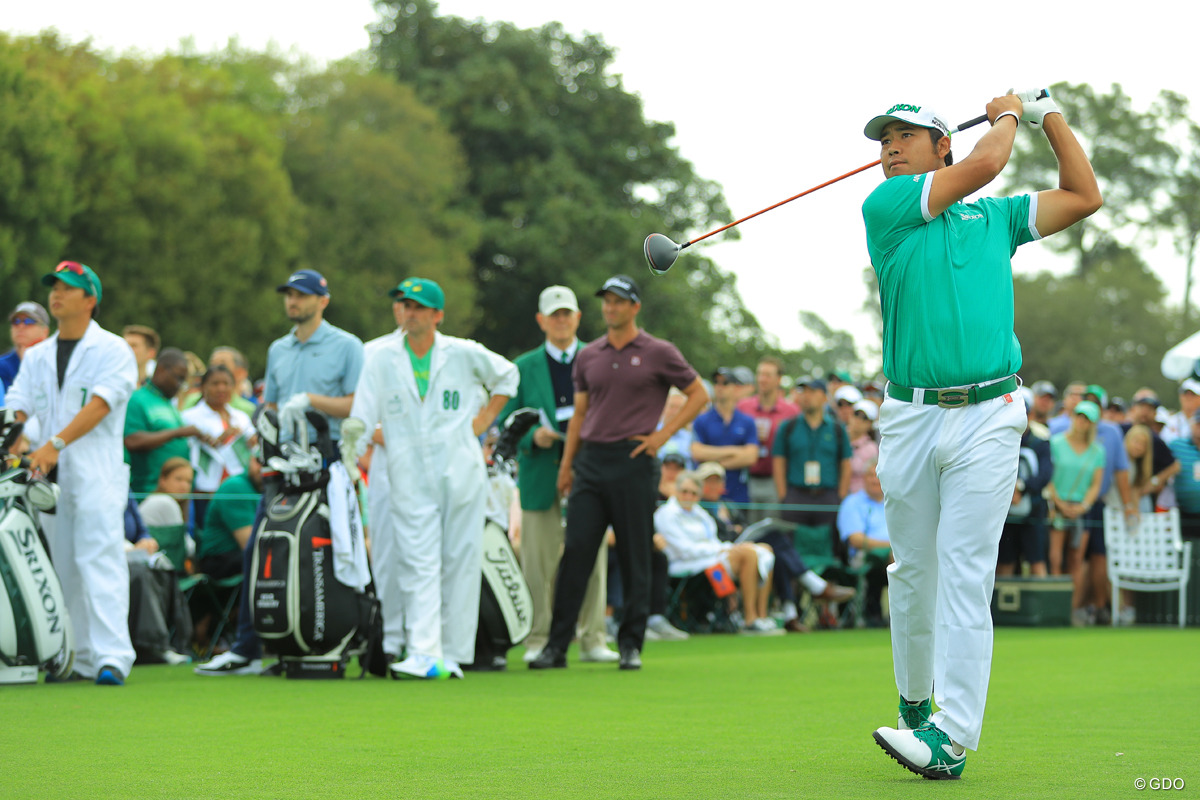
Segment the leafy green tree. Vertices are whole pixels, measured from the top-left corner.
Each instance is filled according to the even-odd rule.
[[[1175,328],[1165,306],[1166,289],[1133,250],[1110,241],[1090,254],[1090,268],[1082,275],[1074,273],[1062,277],[1043,272],[1033,276],[1017,276],[1014,281],[1015,329],[1022,346],[1024,364],[1020,372],[1027,382],[1046,379],[1061,387],[1074,379],[1103,385],[1111,395],[1129,397],[1140,386],[1151,386],[1164,398],[1174,397],[1174,386],[1159,373],[1160,357],[1173,342]]]
[[[5,313],[20,299],[44,300],[45,290],[37,280],[55,264],[68,238],[68,229],[76,198],[74,179],[80,157],[66,112],[67,98],[53,82],[28,63],[30,49],[36,46],[32,41],[0,35],[0,143],[0,285],[4,286]]]
[[[382,20],[372,28],[373,50],[380,69],[415,88],[418,97],[436,108],[463,145],[470,173],[468,193],[483,230],[473,261],[481,315],[474,334],[499,351],[512,354],[528,347],[538,336],[532,325],[512,325],[512,313],[531,320],[539,291],[547,285],[564,283],[583,295],[614,273],[628,273],[642,282],[647,298],[642,320],[648,329],[702,351],[705,358],[753,360],[767,345],[756,321],[742,306],[732,279],[710,260],[689,255],[686,277],[679,270],[662,280],[652,280],[643,269],[642,240],[654,229],[671,234],[714,226],[731,218],[717,186],[696,176],[691,165],[669,144],[674,126],[644,120],[640,100],[623,89],[620,78],[609,73],[613,52],[598,36],[573,39],[556,22],[531,31],[505,23],[483,23],[438,16],[431,0],[380,0]],[[599,314],[585,312],[582,335],[595,336],[601,331]]]

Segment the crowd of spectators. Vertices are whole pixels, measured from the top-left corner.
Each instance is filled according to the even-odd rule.
[[[885,571],[890,555],[882,492],[875,471],[882,386],[836,371],[789,380],[779,359],[765,356],[752,371],[744,366],[717,366],[705,382],[711,403],[693,422],[672,434],[659,452],[656,570],[683,577],[719,565],[736,581],[747,632],[805,631],[796,596],[802,590],[835,609],[855,592],[808,569],[791,536],[796,525],[825,530],[836,566],[826,575],[864,574],[863,625],[886,625]],[[1127,595],[1118,609],[1110,609],[1102,519],[1104,507],[1119,507],[1129,518],[1177,506],[1188,536],[1200,531],[1200,379],[1182,381],[1173,413],[1148,387],[1137,390],[1128,402],[1080,380],[1059,389],[1040,379],[1014,397],[1027,405],[1029,425],[1023,436],[1017,480],[997,559],[997,575],[1070,575],[1074,624],[1105,624],[1114,612],[1127,625],[1136,619]],[[241,571],[263,482],[251,417],[259,403],[244,354],[232,346],[217,347],[206,361],[167,343],[149,326],[134,323],[121,330],[137,365],[138,383],[124,416],[123,439],[133,499],[126,516],[128,550],[156,553],[155,530],[185,526],[188,555],[174,569],[227,577]],[[9,313],[12,349],[0,357],[0,401],[18,373],[24,354],[51,334],[51,316],[38,302],[24,301]],[[554,553],[542,558],[536,582],[544,606],[550,599]],[[688,399],[684,392],[672,387],[660,420],[672,420]],[[594,637],[588,645],[596,660],[609,660]],[[765,521],[749,541],[739,540],[750,525]],[[551,523],[558,525],[560,497],[553,497]],[[203,648],[206,625],[199,625],[197,641]],[[821,621],[836,625],[836,614],[821,614]],[[603,550],[597,563],[611,561]]]

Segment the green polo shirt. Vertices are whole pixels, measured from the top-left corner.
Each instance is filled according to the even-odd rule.
[[[238,529],[253,524],[260,496],[245,472],[225,480],[211,497],[208,505],[203,529],[196,532],[196,560],[229,552],[240,552],[240,547],[232,532]]]
[[[780,424],[773,443],[773,455],[786,458],[786,481],[788,486],[812,489],[838,489],[840,474],[840,461],[851,458],[852,450],[844,428],[826,413],[816,430],[810,427],[803,415],[791,418]],[[819,476],[816,483],[806,483],[806,465],[809,461],[819,463]]]
[[[150,380],[131,394],[125,415],[124,436],[139,432],[155,432],[182,427],[184,424],[179,412]],[[125,458],[130,467],[130,479],[131,491],[138,493],[148,493],[155,490],[161,466],[168,458],[178,456],[189,459],[189,444],[187,438],[178,438],[150,451],[132,452],[126,450]]]
[[[972,203],[957,202],[935,218],[928,217],[927,199],[933,172],[915,176],[896,176],[879,185],[862,204],[868,251],[878,280],[883,322],[883,368],[887,379],[908,387],[937,388],[972,384],[1015,374],[1022,364],[1021,347],[1015,335],[1011,257],[1019,245],[1041,238],[1036,230],[1036,195],[981,199]]]

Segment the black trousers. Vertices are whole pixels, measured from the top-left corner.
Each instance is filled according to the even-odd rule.
[[[574,480],[568,503],[564,549],[556,581],[553,613],[548,645],[565,650],[573,638],[587,584],[607,528],[611,525],[615,533],[624,597],[624,612],[617,643],[621,649],[632,647],[640,651],[643,644],[651,590],[651,556],[658,469],[657,459],[643,453],[632,459],[629,454],[639,443],[628,441],[609,444],[583,443],[574,463]]]

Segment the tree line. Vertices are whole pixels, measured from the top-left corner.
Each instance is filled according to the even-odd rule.
[[[701,372],[780,354],[792,376],[842,369],[863,377],[863,357],[879,347],[832,328],[812,309],[797,309],[813,340],[799,350],[783,351],[743,304],[733,276],[708,257],[689,254],[687,270],[656,282],[644,271],[640,243],[649,230],[706,230],[732,220],[718,184],[701,177],[672,143],[673,125],[645,119],[639,99],[611,71],[613,51],[599,36],[572,37],[555,22],[533,29],[439,15],[432,0],[381,0],[369,51],[326,67],[232,46],[216,53],[108,54],[49,33],[0,41],[0,279],[6,304],[45,296],[37,278],[59,259],[70,258],[96,266],[106,286],[100,321],[111,329],[133,322],[152,325],[170,342],[204,354],[216,344],[234,344],[246,352],[258,374],[268,345],[286,326],[274,288],[295,268],[318,268],[332,283],[331,321],[367,339],[392,325],[386,290],[410,274],[436,278],[447,291],[446,332],[478,339],[510,357],[539,341],[532,317],[541,288],[556,283],[574,287],[586,304],[581,337],[600,335],[603,323],[585,297],[609,275],[624,271],[641,281],[647,297],[641,320],[649,331],[677,342]],[[1156,367],[1163,350],[1188,332],[1186,313],[1168,306],[1164,287],[1138,253],[1152,234],[1171,234],[1190,264],[1200,230],[1197,158],[1200,134],[1187,117],[1187,99],[1169,92],[1139,113],[1121,91],[1062,85],[1053,89],[1085,138],[1108,202],[1103,212],[1073,233],[1047,241],[1074,256],[1078,268],[1067,276],[1017,276],[1017,326],[1029,378],[1096,380],[1117,393],[1146,384],[1171,392]],[[1022,137],[1006,176],[1010,190],[1053,186],[1053,156],[1038,137]],[[864,269],[864,303],[877,306],[870,266]]]

